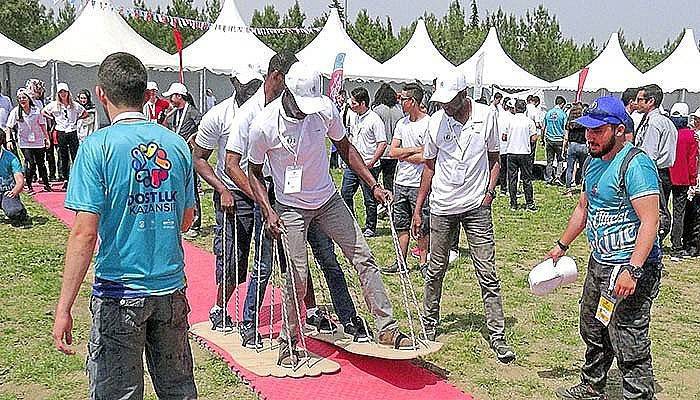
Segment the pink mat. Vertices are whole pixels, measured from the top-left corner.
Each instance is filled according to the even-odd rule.
[[[307,345],[310,351],[329,358],[341,365],[341,370],[336,374],[304,379],[259,377],[240,367],[230,355],[212,343],[204,342],[206,346],[223,358],[238,375],[250,384],[254,391],[264,399],[293,399],[306,400],[312,398],[322,399],[331,398],[338,400],[365,397],[388,400],[427,399],[447,400],[452,399],[468,400],[473,398],[431,372],[408,361],[392,361],[355,355],[344,351],[322,342],[307,339]],[[187,295],[192,310],[189,319],[191,324],[207,320],[209,309],[214,301],[215,290],[214,275],[214,256],[209,252],[203,250],[185,241],[183,245],[185,250],[186,266],[185,270],[188,284]],[[63,207],[65,192],[39,192],[33,198],[67,225],[72,226],[75,214]],[[261,311],[261,321],[269,321],[269,296],[266,296],[266,306]],[[240,304],[241,309],[245,291],[245,285],[241,285]],[[279,304],[279,296],[275,302]]]

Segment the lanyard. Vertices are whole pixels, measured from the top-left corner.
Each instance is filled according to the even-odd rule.
[[[296,150],[293,149],[286,139],[282,134],[281,130],[282,126],[281,122],[282,118],[282,111],[281,109],[278,115],[278,127],[277,134],[280,141],[283,147],[294,156],[294,165],[296,166],[298,161],[299,151],[301,148],[301,144],[305,129],[306,129],[307,120],[308,116],[303,119],[302,122],[296,148]]]
[[[112,125],[114,125],[128,119],[142,120],[146,120],[147,119],[145,115],[141,112],[134,111],[130,111],[128,112],[123,112],[117,115],[112,121]]]
[[[447,120],[448,128],[450,132],[454,138],[455,142],[461,153],[460,156],[460,161],[464,161],[463,160],[473,135],[468,135],[464,148],[460,145],[460,141],[464,127],[465,126],[458,123],[458,122],[450,117],[453,121],[460,125],[459,134],[458,136],[453,129],[453,125],[450,120]]]
[[[177,128],[175,132],[179,135],[183,122],[183,121],[188,110],[189,104],[190,103],[185,103],[185,107],[183,109],[179,119]]]

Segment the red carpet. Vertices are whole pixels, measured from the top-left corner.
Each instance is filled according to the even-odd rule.
[[[311,378],[296,379],[261,378],[241,368],[229,355],[209,342],[207,346],[221,356],[237,374],[248,382],[255,392],[265,399],[297,399],[301,400],[316,399],[333,399],[337,400],[362,398],[392,400],[421,399],[461,399],[473,399],[431,372],[408,361],[391,361],[359,356],[339,350],[327,344],[307,338],[307,345],[309,350],[329,358],[340,364],[341,369],[337,374]],[[214,301],[215,292],[214,273],[214,255],[188,243],[184,242],[186,261],[186,272],[188,284],[187,294],[192,311],[189,317],[190,324],[208,320],[208,312]],[[74,213],[63,208],[64,192],[45,193],[40,192],[33,198],[70,227],[73,223]],[[267,321],[269,312],[261,310],[261,321]],[[245,288],[241,286],[240,307],[242,307]],[[267,306],[262,310],[269,310],[269,303],[266,298]]]

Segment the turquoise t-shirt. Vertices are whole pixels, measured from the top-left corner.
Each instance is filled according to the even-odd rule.
[[[98,214],[100,243],[95,262],[95,280],[92,291],[95,296],[125,298],[169,294],[185,286],[184,259],[180,229],[185,209],[194,206],[194,185],[191,153],[184,139],[163,127],[151,122],[139,121],[119,123],[97,131],[86,138],[81,144],[72,170],[65,202],[65,208]]]
[[[567,118],[566,114],[562,109],[558,107],[554,107],[547,112],[545,116],[545,135],[548,140],[553,141],[563,141],[564,137],[564,131],[565,123]]]
[[[623,196],[619,189],[621,163],[633,146],[628,142],[613,160],[607,161],[597,158],[591,159],[585,174],[584,184],[588,202],[587,225],[587,235],[594,259],[604,265],[628,265],[635,246],[640,221],[630,201],[645,196],[659,193],[659,176],[654,162],[644,153],[636,155],[630,162],[625,178],[627,196]],[[659,261],[661,256],[661,251],[657,240],[648,257],[648,261]]]
[[[20,162],[14,154],[0,147],[0,193],[4,193],[13,189],[14,189],[16,182],[13,174],[24,172]]]

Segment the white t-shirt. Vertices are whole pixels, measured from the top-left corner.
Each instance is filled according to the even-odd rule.
[[[77,122],[80,116],[82,116],[85,111],[84,107],[74,100],[71,107],[67,107],[63,104],[57,101],[52,101],[44,107],[43,112],[53,117],[56,124],[55,130],[63,132],[73,132],[77,131]]]
[[[23,120],[19,121],[18,111],[21,106],[16,106],[10,113],[8,117],[7,124],[8,129],[17,126],[19,147],[22,148],[44,148],[44,141],[45,137],[44,132],[46,125],[45,117],[41,113],[38,107],[31,107],[29,114],[22,113]]]
[[[534,122],[523,113],[515,113],[511,119],[506,129],[507,138],[506,149],[507,154],[520,155],[525,154],[529,155],[531,152],[531,136],[539,134]]]
[[[393,138],[401,141],[400,147],[404,148],[415,147],[420,147],[424,145],[427,134],[430,118],[430,116],[426,115],[424,117],[414,122],[410,121],[410,117],[406,116],[397,122],[394,132]],[[398,161],[394,183],[400,185],[410,187],[419,187],[424,164],[416,164],[406,161]]]
[[[244,173],[248,174],[248,163],[250,143],[249,141],[251,125],[258,114],[262,111],[265,106],[265,97],[263,85],[259,88],[257,92],[240,107],[233,120],[233,124],[232,133],[229,137],[226,146],[226,150],[239,154],[241,157],[239,164]],[[269,171],[267,171],[267,163],[265,163],[264,174],[269,176]]]
[[[500,111],[499,109],[498,120],[499,136],[501,140],[499,146],[499,153],[502,155],[507,153],[507,142],[502,139],[504,133],[505,133],[509,123],[513,116],[512,112],[501,109]]]
[[[234,96],[211,108],[201,119],[195,139],[195,143],[202,148],[206,150],[216,150],[217,154],[217,161],[215,169],[216,175],[228,189],[238,189],[231,178],[229,178],[225,171],[226,146],[232,130],[232,123],[238,111]]]
[[[526,106],[526,116],[531,119],[535,123],[537,127],[542,127],[544,124],[545,112],[538,106],[533,105],[535,104],[528,103]]]
[[[362,115],[356,115],[355,120],[351,128],[351,139],[352,143],[356,148],[362,157],[364,162],[367,163],[373,159],[379,143],[387,141],[384,123],[375,111],[369,110]],[[379,165],[378,161],[371,167],[375,167]]]
[[[424,158],[435,159],[435,173],[432,180],[430,199],[431,213],[438,215],[453,215],[479,208],[488,189],[490,174],[488,152],[498,152],[499,146],[498,133],[494,125],[487,130],[488,106],[472,102],[473,114],[465,125],[446,115],[444,110],[438,110],[431,116],[428,135],[424,147]]]
[[[325,140],[326,136],[336,141],[342,139],[345,135],[342,122],[337,110],[330,99],[324,96],[327,101],[326,111],[309,115],[302,120],[296,120],[285,115],[282,105],[281,97],[266,106],[254,120],[250,129],[249,140],[249,161],[256,164],[263,164],[267,156],[274,184],[277,201],[285,205],[305,209],[317,209],[327,202],[336,192],[329,170],[329,160]],[[286,168],[295,165],[295,155],[285,147],[289,147],[296,155],[296,165],[302,167],[301,192],[292,194],[284,194]],[[282,145],[281,138],[285,140],[287,146]]]
[[[639,126],[644,116],[644,114],[637,111],[633,111],[630,115],[631,119],[633,120],[635,131]]]

